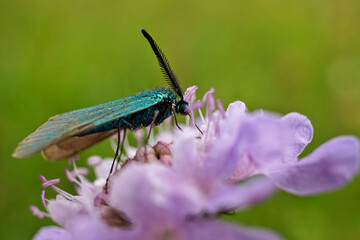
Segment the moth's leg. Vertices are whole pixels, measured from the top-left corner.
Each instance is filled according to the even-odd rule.
[[[155,113],[153,117],[152,122],[151,122],[149,131],[147,136],[145,140],[145,146],[144,144],[145,150],[145,155],[144,155],[146,163],[148,161],[148,157],[147,150],[148,141],[150,137],[152,130],[155,125],[156,118],[158,117],[159,111],[155,111]]]
[[[150,137],[152,130],[155,125],[156,119],[158,117],[159,111],[155,111],[155,113],[153,117],[152,122],[151,121],[149,132],[145,140],[145,145],[149,144],[148,143],[148,141]]]
[[[173,113],[174,118],[176,126],[182,131],[182,130],[178,123],[176,115],[175,106],[176,105],[172,105]]]
[[[119,155],[117,159],[116,165],[115,168],[115,172],[118,169],[120,161],[121,161],[122,153],[123,155],[124,144],[126,136],[126,132],[127,128],[131,129],[131,130],[135,129],[135,126],[126,120],[125,119],[121,119],[119,120],[119,124],[120,126],[120,122],[121,122],[123,126],[127,126],[128,127],[124,127],[123,138],[121,142],[121,147]]]
[[[203,133],[196,123],[195,119],[193,119],[191,115],[189,115],[190,119],[194,124],[195,126],[201,134],[202,136],[203,134]]]
[[[201,134],[202,136],[203,134],[203,133],[197,125],[195,122],[196,129],[197,128]]]
[[[129,122],[124,119],[120,119],[119,122],[119,127],[121,122],[122,124],[123,122],[123,126],[125,125],[127,126],[123,127],[124,131],[123,133],[123,137],[121,142],[121,146],[120,150],[119,155],[117,158],[115,169],[115,171],[118,169],[120,161],[121,161],[122,153],[123,155],[124,144],[126,136],[126,132],[127,128],[131,129],[135,129],[134,125],[133,125]]]
[[[115,169],[116,170],[118,169],[119,163],[121,159],[121,157],[123,153],[124,148],[124,144],[126,136],[126,132],[127,130],[128,129],[124,128],[123,133],[123,137],[121,142],[121,146],[118,158],[117,159]]]
[[[108,184],[109,179],[113,171],[115,162],[116,161],[119,154],[120,145],[120,135],[121,131],[120,124],[120,118],[118,122],[117,135],[117,148],[115,154],[108,177],[107,177],[105,186],[104,188],[105,192],[107,192]],[[124,132],[123,140],[121,144],[121,150],[120,152],[122,152],[124,140],[125,138],[125,133],[127,132]],[[124,131],[126,131],[125,129]]]

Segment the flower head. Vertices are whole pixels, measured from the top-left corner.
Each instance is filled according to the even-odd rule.
[[[84,177],[87,172],[76,167],[75,160],[71,162],[75,171],[66,170],[68,179],[76,185],[77,195],[72,195],[61,190],[55,186],[59,181],[42,179],[44,188],[51,187],[59,194],[55,200],[46,200],[44,191],[42,197],[47,212],[43,212],[32,205],[31,210],[39,217],[50,216],[60,227],[47,227],[40,230],[35,239],[135,239],[167,239],[171,240],[192,239],[282,239],[279,235],[269,230],[245,227],[218,220],[218,216],[225,212],[232,211],[256,204],[268,198],[277,187],[294,194],[303,195],[315,194],[335,189],[345,184],[357,173],[359,166],[359,142],[356,137],[348,136],[337,137],[324,144],[308,156],[299,160],[298,156],[312,139],[313,129],[309,120],[301,114],[293,113],[281,116],[263,111],[251,113],[247,111],[244,103],[238,101],[229,105],[226,112],[220,100],[215,100],[213,88],[201,100],[195,101],[194,95],[198,87],[190,87],[184,95],[184,100],[190,103],[188,109],[190,115],[181,131],[175,128],[168,122],[159,127],[159,134],[150,136],[149,145],[141,146],[142,132],[134,133],[139,145],[136,149],[126,141],[124,146],[126,155],[120,168],[110,177],[107,191],[103,190],[112,160],[94,156],[88,159],[88,163],[95,169],[97,179],[91,182]],[[201,131],[197,129],[195,122],[199,127]]]

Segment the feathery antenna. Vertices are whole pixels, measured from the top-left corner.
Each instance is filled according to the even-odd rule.
[[[175,75],[172,70],[168,61],[165,55],[150,35],[143,29],[141,31],[144,36],[148,41],[152,48],[156,56],[160,66],[162,72],[165,78],[165,79],[170,86],[173,91],[177,93],[178,96],[182,99],[183,99],[183,93]]]

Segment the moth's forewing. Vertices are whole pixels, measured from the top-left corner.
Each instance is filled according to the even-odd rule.
[[[154,90],[145,91],[136,95],[120,99],[99,105],[73,111],[57,115],[51,118],[33,133],[20,142],[13,155],[14,157],[21,158],[26,158],[38,152],[49,148],[49,150],[45,150],[46,157],[50,159],[60,159],[60,156],[67,156],[70,154],[58,154],[59,151],[54,148],[51,151],[49,147],[62,142],[67,144],[67,151],[71,151],[78,152],[88,147],[105,138],[105,136],[101,135],[92,138],[91,136],[80,141],[81,147],[76,146],[77,141],[73,140],[68,142],[64,141],[70,138],[93,129],[111,121],[124,117],[150,107],[161,101],[169,93],[168,89],[159,88]],[[52,158],[51,152],[56,152]],[[89,143],[84,143],[89,140]]]

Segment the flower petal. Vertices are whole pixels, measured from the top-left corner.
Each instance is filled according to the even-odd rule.
[[[300,195],[307,195],[314,194],[335,189],[345,184],[356,174],[359,169],[359,141],[356,137],[350,136],[340,136],[342,137],[337,137],[325,143],[308,156],[297,162],[292,163],[288,165],[270,170],[264,173],[274,181],[277,186],[289,192]]]
[[[192,240],[204,240],[202,239],[211,240],[266,240],[279,240],[284,239],[274,232],[270,230],[260,228],[248,227],[244,227],[239,225],[235,225],[230,223],[218,221],[202,221],[200,222],[191,222],[186,225],[184,229],[187,237],[183,239]]]
[[[210,194],[209,199],[209,205],[207,211],[214,213],[221,211],[231,211],[240,208],[244,208],[253,205],[257,204],[265,200],[271,196],[275,191],[277,189],[270,179],[265,177],[259,176],[248,180],[240,184],[223,184],[222,187],[217,189]]]
[[[75,223],[71,227],[70,231],[72,235],[73,239],[100,240],[98,239],[105,240],[119,240],[117,239],[126,240],[131,240],[135,239],[135,232],[130,230],[129,228],[113,227],[108,226],[106,223],[99,218],[95,217],[89,217],[79,217],[74,221]]]
[[[197,158],[196,139],[194,139],[194,135],[189,132],[185,132],[179,135],[174,144],[173,151],[173,169],[182,174],[186,177],[191,177],[197,174],[199,159]]]
[[[280,166],[284,164],[284,161],[289,154],[291,147],[291,137],[288,124],[287,123],[280,121],[277,116],[266,113],[262,114],[246,115],[240,118],[241,123],[238,128],[234,123],[234,130],[227,137],[224,133],[214,150],[220,153],[221,151],[220,146],[227,151],[222,150],[223,158],[231,159],[232,164],[226,163],[226,167],[233,167],[231,178],[234,180],[241,180],[275,166]],[[209,154],[215,157],[217,153]],[[235,162],[238,166],[234,167]],[[233,146],[229,148],[232,144]]]
[[[129,218],[131,222],[150,224],[152,222],[157,222],[176,221],[180,219],[184,219],[186,215],[196,212],[198,212],[203,203],[203,197],[193,185],[187,183],[184,179],[173,172],[171,168],[167,167],[160,163],[156,162],[155,163],[143,164],[134,163],[125,168],[117,175],[113,177],[110,187],[110,205],[119,211],[124,212]]]
[[[79,202],[70,201],[66,199],[59,195],[58,195],[56,199],[57,200],[50,200],[47,206],[47,209],[53,221],[66,228],[72,224],[72,220],[77,216],[81,214],[84,214],[84,206]]]
[[[152,240],[164,239],[173,240],[246,240],[280,240],[284,239],[273,231],[261,228],[247,227],[237,225],[223,221],[207,220],[191,220],[177,226],[165,225],[158,226],[151,229],[143,229],[139,232],[138,236],[133,239]]]
[[[229,117],[233,117],[235,115],[241,114],[245,112],[246,111],[246,107],[245,103],[244,103],[240,101],[236,101],[230,104],[229,105],[226,111],[226,116]]]
[[[289,160],[296,159],[300,154],[306,146],[307,144],[311,142],[313,135],[313,127],[309,119],[305,116],[298,113],[293,112],[288,114],[281,118],[281,120],[285,122],[290,126],[291,134],[293,136],[293,140],[290,153],[289,154]]]
[[[56,226],[46,226],[48,227],[44,227],[39,230],[34,237],[33,240],[69,240],[73,239],[71,236],[70,232],[69,232],[66,230]]]

